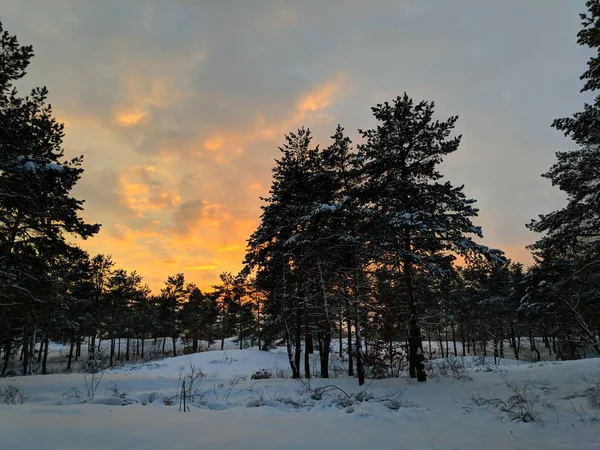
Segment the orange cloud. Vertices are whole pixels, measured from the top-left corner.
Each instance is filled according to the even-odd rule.
[[[181,197],[175,193],[161,190],[161,186],[157,184],[153,184],[148,177],[148,173],[155,173],[155,166],[148,166],[146,167],[138,167],[131,169],[125,173],[120,174],[118,181],[123,201],[126,206],[135,213],[137,217],[146,217],[146,213],[152,211],[158,211],[172,208],[181,202]]]
[[[340,92],[345,82],[345,75],[341,74],[326,82],[312,91],[300,98],[296,107],[298,113],[302,118],[307,112],[318,111],[327,108],[334,100],[335,98]]]
[[[141,123],[147,116],[147,112],[142,110],[138,108],[134,108],[134,109],[117,113],[116,120],[119,125],[123,127],[132,127],[137,125]]]
[[[214,152],[222,148],[224,143],[224,140],[222,136],[218,135],[211,138],[207,139],[203,142],[203,147],[208,150]]]

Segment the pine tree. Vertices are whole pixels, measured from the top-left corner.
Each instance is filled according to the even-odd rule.
[[[179,273],[173,276],[169,276],[167,280],[159,298],[162,322],[165,330],[172,340],[172,344],[173,356],[177,356],[177,340],[181,329],[180,320],[180,311],[184,301],[187,297],[188,293],[186,289],[185,278],[183,273]]]
[[[567,206],[557,211],[542,215],[528,224],[528,228],[544,235],[531,246],[537,265],[531,278],[544,283],[531,286],[522,308],[530,314],[540,310],[539,305],[546,303],[547,308],[561,313],[561,320],[556,325],[562,343],[570,357],[576,357],[578,342],[585,343],[584,347],[591,347],[600,355],[600,341],[598,335],[600,328],[600,318],[596,312],[600,303],[598,268],[600,264],[600,133],[600,95],[597,95],[593,103],[584,105],[584,110],[571,117],[554,120],[553,126],[571,138],[580,147],[576,150],[556,153],[557,161],[544,176],[567,195]],[[578,33],[578,43],[595,50],[597,54],[589,59],[587,69],[580,78],[585,81],[582,91],[593,93],[600,89],[600,57],[597,53],[600,48],[600,0],[590,0],[585,3],[589,11],[581,16],[583,29]]]
[[[314,161],[318,150],[311,147],[311,131],[303,128],[296,133],[290,133],[285,136],[286,142],[280,149],[282,156],[273,169],[273,180],[269,197],[263,199],[266,203],[262,208],[261,222],[258,228],[249,239],[246,261],[250,269],[255,270],[258,284],[271,290],[265,306],[265,313],[272,314],[271,326],[281,331],[285,338],[289,362],[294,378],[300,378],[300,365],[302,326],[304,314],[307,310],[306,297],[303,284],[307,279],[307,273],[299,269],[300,260],[295,250],[298,239],[302,239],[303,219],[314,210]]]
[[[30,46],[20,46],[17,39],[4,30],[0,22],[0,293],[4,302],[18,309],[21,323],[11,322],[22,330],[22,346],[34,348],[37,330],[36,315],[41,303],[40,291],[36,292],[35,287],[43,284],[42,278],[44,259],[69,252],[64,236],[71,234],[86,239],[99,231],[99,225],[85,223],[78,215],[82,207],[82,201],[71,197],[71,192],[83,172],[81,157],[65,161],[62,146],[63,126],[54,119],[51,107],[47,103],[48,91],[44,88],[36,88],[26,97],[20,97],[13,83],[23,77],[34,52]]]
[[[434,103],[422,102],[416,104],[405,94],[390,103],[379,104],[371,110],[379,123],[377,128],[359,132],[366,142],[358,147],[364,159],[364,188],[362,194],[362,203],[371,216],[371,245],[386,264],[400,269],[404,279],[404,297],[409,310],[409,346],[410,376],[426,382],[422,344],[414,286],[415,272],[422,271],[437,276],[449,273],[455,252],[468,257],[481,254],[493,259],[502,260],[502,252],[490,249],[474,241],[472,236],[482,237],[481,229],[472,224],[471,218],[477,215],[477,209],[473,207],[474,200],[468,199],[463,192],[463,187],[455,187],[449,182],[441,182],[442,176],[437,169],[444,156],[458,150],[460,136],[450,137],[458,117],[452,117],[442,122],[433,120]]]

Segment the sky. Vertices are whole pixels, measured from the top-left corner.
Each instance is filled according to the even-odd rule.
[[[563,206],[565,197],[541,175],[553,164],[555,151],[574,149],[573,144],[550,126],[554,118],[569,116],[583,107],[580,77],[590,53],[575,43],[585,0],[304,0],[300,2],[281,0],[0,0],[0,17],[6,30],[33,47],[36,55],[20,88],[47,85],[56,118],[65,123],[67,156],[84,155],[85,172],[74,193],[85,201],[84,219],[103,224],[99,235],[81,244],[88,252],[110,254],[119,267],[137,271],[154,290],[160,289],[168,275],[180,272],[204,289],[218,282],[219,272],[240,270],[247,239],[259,222],[261,196],[268,195],[274,159],[278,157],[284,134],[303,126],[312,128],[316,143],[326,146],[338,122],[357,140],[357,129],[375,125],[369,108],[406,92],[412,99],[435,101],[437,119],[458,115],[457,133],[464,135],[460,149],[448,157],[440,171],[477,201],[486,245],[503,249],[510,258],[530,265],[531,259],[525,247],[537,238],[524,225],[533,218]]]

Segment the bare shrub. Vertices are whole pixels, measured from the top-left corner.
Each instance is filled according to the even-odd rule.
[[[273,373],[266,369],[262,369],[257,371],[251,376],[251,380],[255,380],[270,379],[274,378]]]
[[[600,408],[600,380],[595,380],[593,381],[587,381],[589,387],[585,389],[583,393],[583,397],[584,395],[588,401],[590,408]]]
[[[226,352],[224,352],[222,358],[214,359],[210,361],[210,364],[232,364],[233,362],[237,362],[237,360],[236,359],[232,357],[228,357]]]
[[[0,386],[0,402],[5,404],[14,405],[19,405],[24,403],[26,398],[22,393],[19,384],[10,382]]]
[[[462,358],[453,357],[449,357],[444,359],[438,359],[434,361],[429,361],[426,365],[426,369],[432,378],[451,378],[465,382],[474,380],[467,374],[466,368]]]
[[[543,425],[543,422],[539,416],[536,409],[540,401],[540,395],[533,389],[529,383],[525,383],[521,385],[509,380],[507,376],[503,375],[504,382],[512,393],[508,399],[504,399],[490,396],[486,397],[472,395],[470,400],[478,406],[496,410],[506,415],[509,420],[523,422],[527,423],[532,422]]]
[[[129,405],[134,403],[138,403],[137,401],[132,399],[128,397],[128,392],[121,388],[118,381],[111,381],[108,390],[108,392],[112,397],[121,399],[124,406]]]
[[[83,372],[83,388],[72,387],[69,391],[62,395],[68,398],[78,400],[81,402],[88,402],[93,400],[104,375],[104,370],[98,370],[100,371],[88,372]]]
[[[311,400],[320,401],[326,401],[330,406],[334,406],[341,409],[345,409],[347,413],[353,413],[363,403],[372,402],[380,403],[389,409],[396,411],[403,407],[413,407],[414,405],[406,401],[405,396],[405,392],[401,390],[390,391],[387,395],[376,397],[368,390],[370,383],[363,389],[357,392],[348,392],[335,385],[329,385],[312,388],[309,382],[299,381],[303,386],[298,392],[303,395],[308,394]],[[309,406],[307,403],[301,406]]]

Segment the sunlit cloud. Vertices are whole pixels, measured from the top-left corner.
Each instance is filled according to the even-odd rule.
[[[137,125],[141,123],[143,119],[147,116],[147,112],[136,108],[132,110],[119,113],[118,112],[116,116],[116,120],[118,124],[124,127],[129,127]]]
[[[339,121],[356,142],[357,129],[373,125],[370,107],[405,91],[416,99],[436,100],[439,118],[460,114],[457,131],[464,134],[463,146],[442,170],[452,183],[465,184],[468,194],[479,200],[486,244],[503,248],[512,259],[531,262],[525,246],[535,238],[523,225],[533,216],[556,208],[564,199],[540,176],[553,162],[553,152],[569,147],[562,137],[548,127],[553,118],[570,114],[580,107],[578,76],[587,56],[579,52],[574,42],[584,1],[548,0],[542,12],[533,2],[425,2],[413,0],[372,2],[347,0],[325,9],[320,2],[297,2],[292,6],[274,2],[238,2],[233,14],[220,1],[168,2],[137,0],[122,2],[66,1],[57,5],[45,0],[6,0],[2,19],[7,30],[18,35],[23,44],[34,44],[36,55],[25,82],[48,86],[56,117],[67,124],[65,144],[68,156],[83,154],[85,171],[74,194],[86,200],[82,214],[87,220],[104,224],[99,235],[80,244],[91,253],[110,253],[119,266],[139,272],[156,291],[168,276],[179,271],[205,289],[218,281],[219,272],[240,270],[247,239],[259,222],[261,199],[269,192],[271,169],[285,134],[302,126],[310,127],[317,143],[325,146]],[[506,34],[505,23],[511,23],[511,33]]]

